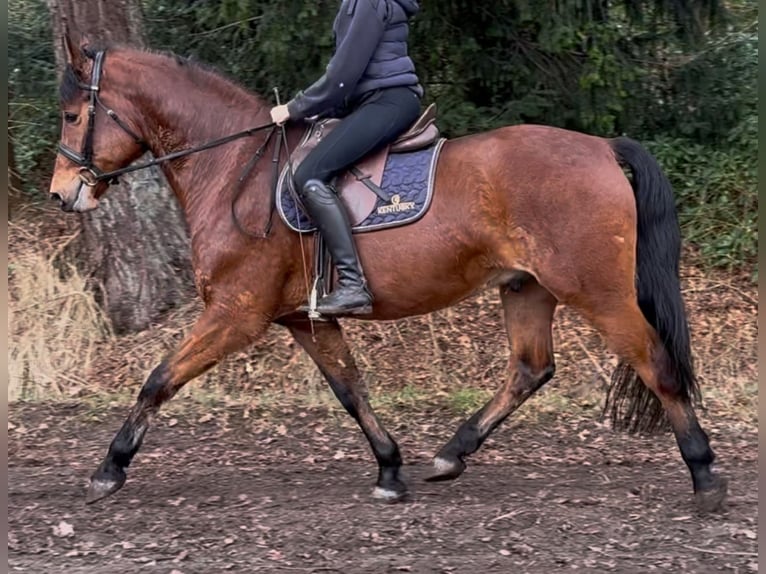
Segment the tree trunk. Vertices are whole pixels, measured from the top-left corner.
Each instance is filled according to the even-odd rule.
[[[122,176],[120,185],[112,186],[96,211],[82,215],[82,240],[73,248],[79,270],[93,280],[93,284],[116,332],[120,333],[144,330],[165,312],[194,295],[188,233],[179,205],[158,168],[150,168]],[[92,42],[115,42],[143,46],[142,20],[139,0],[47,0],[52,19],[58,71],[64,70],[65,60],[61,39],[65,21],[70,31],[86,34]]]

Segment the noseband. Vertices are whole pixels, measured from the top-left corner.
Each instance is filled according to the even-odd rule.
[[[105,173],[93,164],[93,143],[96,111],[98,107],[102,108],[109,117],[138,144],[146,151],[148,147],[144,140],[129,128],[127,124],[120,119],[116,112],[104,105],[99,96],[99,88],[105,56],[105,51],[101,50],[95,54],[90,84],[79,82],[79,87],[89,92],[89,99],[87,129],[82,147],[82,152],[78,152],[67,146],[63,142],[59,142],[59,153],[80,167],[78,174],[82,182],[88,186],[94,186],[100,181],[106,179],[110,185],[118,182],[117,177],[112,173]]]

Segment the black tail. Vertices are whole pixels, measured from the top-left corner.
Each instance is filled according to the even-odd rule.
[[[649,323],[655,328],[670,358],[670,373],[674,376],[678,397],[689,402],[700,400],[700,392],[694,371],[689,332],[679,278],[679,263],[681,252],[681,238],[672,188],[657,162],[638,142],[622,137],[609,141],[620,165],[629,167],[632,173],[632,186],[635,194],[637,210],[637,260],[636,283],[639,307]],[[613,427],[631,432],[649,432],[667,428],[667,418],[659,400],[638,378],[628,363],[620,362],[612,377],[612,383],[604,410],[610,410]]]

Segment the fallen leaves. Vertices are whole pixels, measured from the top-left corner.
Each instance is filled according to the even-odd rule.
[[[82,505],[82,484],[96,457],[102,456],[101,444],[82,449],[69,443],[83,432],[50,420],[48,431],[39,431],[40,419],[25,423],[35,438],[10,459],[8,548],[12,565],[34,571],[30,564],[46,562],[54,570],[88,571],[108,564],[121,573],[133,574],[153,568],[166,573],[245,571],[346,572],[357,571],[424,572],[556,571],[563,567],[585,571],[668,571],[692,574],[701,559],[717,560],[732,571],[755,572],[757,471],[744,455],[757,445],[757,435],[723,430],[716,436],[717,451],[725,453],[726,473],[738,486],[735,503],[725,515],[704,519],[693,513],[691,486],[671,436],[660,438],[624,437],[592,422],[567,419],[543,426],[502,427],[468,462],[467,473],[455,482],[434,484],[422,482],[434,452],[450,437],[457,419],[431,413],[439,424],[422,425],[410,411],[397,430],[412,498],[406,504],[380,505],[369,498],[378,471],[363,435],[351,424],[310,413],[299,422],[249,420],[225,433],[218,422],[196,427],[197,417],[177,416],[172,432],[166,424],[154,426],[153,443],[135,462],[126,492],[100,506]],[[120,412],[87,430],[109,436],[124,414]],[[70,466],[41,465],[66,450]],[[631,466],[604,461],[632,461]],[[586,456],[593,466],[580,464]]]

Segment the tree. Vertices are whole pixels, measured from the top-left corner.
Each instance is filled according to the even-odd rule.
[[[191,295],[193,287],[188,234],[179,206],[158,167],[128,174],[106,194],[98,210],[82,215],[82,238],[72,249],[79,268],[89,277],[117,333],[142,330],[163,313]],[[144,45],[140,2],[136,0],[46,0],[52,19],[57,66],[60,73],[64,69],[65,61],[61,39],[65,24],[70,30],[84,33],[93,42],[117,42],[140,46]]]

